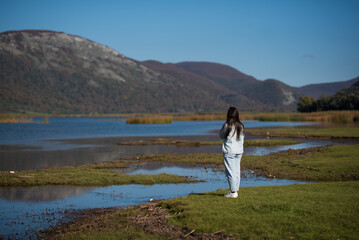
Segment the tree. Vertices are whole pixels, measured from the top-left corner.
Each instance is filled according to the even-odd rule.
[[[312,97],[307,96],[304,96],[300,97],[297,107],[297,110],[300,112],[311,112],[316,111],[317,106],[316,105],[316,99]]]

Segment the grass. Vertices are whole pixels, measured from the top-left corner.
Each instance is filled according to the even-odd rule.
[[[128,118],[126,121],[127,124],[168,124],[172,123],[173,119],[171,116],[158,116],[154,117],[152,116],[150,117],[146,117]]]
[[[355,138],[359,138],[359,127],[330,127],[328,128],[270,128],[250,129],[246,129],[246,133],[253,135],[267,136],[274,137],[290,137],[301,138],[322,139]]]
[[[241,164],[243,168],[254,170],[257,174],[270,177],[311,181],[328,181],[359,180],[359,145],[336,145],[324,147],[294,150],[290,150],[269,155],[263,156],[254,156],[244,155]],[[223,165],[223,158],[222,154],[208,153],[197,153],[193,154],[163,154],[147,155],[139,157],[138,160],[143,161],[158,161],[187,164],[211,164],[221,166]]]
[[[63,226],[61,225],[54,228],[45,235],[40,238],[42,239],[58,239],[75,240],[82,239],[86,240],[99,239],[103,240],[132,239],[165,239],[155,234],[150,234],[140,229],[136,228],[130,224],[129,219],[139,214],[140,212],[137,207],[130,207],[130,208],[118,210],[110,209],[98,210],[100,209],[88,210],[82,213],[81,220],[72,223],[68,223]]]
[[[222,141],[195,141],[179,140],[175,140],[159,138],[159,139],[145,141],[139,140],[141,141],[127,142],[120,142],[116,144],[119,145],[170,145],[190,147],[211,146],[220,146],[222,143]],[[293,140],[283,139],[251,139],[244,142],[244,146],[251,147],[265,147],[269,146],[290,145],[297,144],[301,143],[301,142]]]
[[[353,123],[359,121],[359,111],[326,111],[322,112],[302,113],[242,113],[240,117],[244,120],[252,120],[267,121],[296,122],[296,121],[303,122],[314,122],[337,123]]]
[[[198,232],[211,233],[221,231],[226,235],[241,239],[357,239],[359,234],[359,182],[337,182],[328,183],[267,187],[256,187],[240,188],[238,199],[224,199],[222,195],[226,192],[222,190],[216,192],[201,194],[194,194],[184,197],[165,201],[160,205],[172,213],[173,218],[169,218],[170,222],[182,228],[194,229]]]
[[[32,122],[32,119],[29,117],[25,115],[13,114],[0,114],[0,123],[28,123]]]
[[[351,123],[359,121],[359,111],[323,111],[325,112],[302,113],[283,113],[273,113],[269,112],[265,113],[245,113],[247,112],[240,113],[240,118],[243,120],[248,120],[271,121],[279,121],[290,122],[294,121],[307,122],[316,122],[339,123]],[[195,114],[174,114],[173,116],[175,121],[194,121],[199,120],[203,121],[214,120],[225,120],[226,116],[225,112],[221,113]]]
[[[185,239],[189,234],[191,239],[224,239],[229,236],[238,239],[358,239],[359,232],[359,181],[350,181],[348,182],[339,182],[308,184],[303,185],[297,184],[286,186],[252,187],[240,188],[238,199],[229,199],[223,198],[224,190],[207,193],[193,194],[183,197],[161,201],[152,205],[146,204],[124,209],[102,209],[88,210],[87,217],[74,222],[58,226],[51,230],[45,239]],[[209,234],[216,236],[221,238],[209,238]],[[179,230],[186,234],[178,235]]]
[[[336,123],[340,124],[347,123],[354,123],[359,122],[359,111],[327,111],[323,112],[303,113],[240,113],[240,118],[243,120],[272,121],[289,122],[315,122]],[[146,114],[140,117],[128,118],[127,123],[142,123],[146,124],[157,123],[170,123],[173,121],[207,121],[220,120],[225,121],[226,117],[226,113],[210,113],[204,114],[196,113],[186,113],[182,114],[162,114],[150,115]]]
[[[246,147],[265,147],[276,146],[289,145],[300,144],[301,142],[296,140],[284,139],[248,139],[250,140],[245,140],[244,145]]]
[[[111,114],[57,114],[35,113],[29,112],[26,114],[18,114],[14,113],[4,114],[0,114],[0,119],[13,118],[12,116],[23,116],[28,119],[32,117],[45,117],[43,116],[52,117],[127,117],[127,122],[130,124],[147,124],[166,123],[170,123],[173,121],[209,121],[218,120],[225,121],[226,117],[226,112],[204,113],[159,113],[161,114],[135,113],[128,114],[124,113],[120,114],[115,113]],[[359,120],[359,111],[355,110],[356,111],[330,111],[307,113],[296,113],[298,112],[290,113],[286,112],[278,113],[267,112],[261,113],[255,113],[241,112],[240,115],[241,120],[277,121],[282,121],[286,122],[290,121],[309,122],[341,123],[357,123]]]
[[[245,156],[243,159],[243,166],[250,169],[254,169],[256,173],[264,176],[288,179],[311,181],[338,181],[359,180],[359,145],[335,145],[325,147],[313,148],[298,150],[290,150],[273,154],[266,156]]]
[[[253,169],[258,174],[301,180],[319,181],[319,183],[297,184],[287,186],[253,187],[240,188],[238,199],[229,199],[223,198],[224,190],[207,193],[194,194],[184,197],[161,201],[152,205],[167,212],[163,216],[165,220],[158,222],[161,217],[158,212],[149,209],[142,205],[120,210],[90,210],[89,217],[55,228],[48,238],[65,239],[182,239],[193,231],[195,235],[191,234],[191,239],[212,239],[207,236],[233,237],[239,239],[358,239],[359,233],[359,181],[350,181],[359,179],[359,150],[358,145],[337,145],[324,147],[299,150],[291,150],[264,156],[243,156],[242,167]],[[138,161],[159,161],[192,164],[214,164],[218,166],[223,166],[223,158],[221,154],[158,154],[138,157]],[[114,162],[92,165],[93,169],[102,169],[120,167],[124,166],[125,162]],[[178,238],[178,229],[187,233]],[[174,232],[162,231],[165,228]]]
[[[147,175],[127,175],[118,173],[112,170],[128,166],[129,162],[115,161],[111,162],[81,166],[69,166],[35,170],[19,171],[12,173],[5,171],[0,172],[0,187],[18,187],[20,186],[25,187],[51,185],[63,185],[86,186],[103,186],[129,184],[153,184],[176,183],[190,183],[195,181],[185,177],[169,174]]]
[[[0,172],[0,186],[5,187],[55,185],[99,186],[117,185],[124,184],[145,184],[194,182],[188,178],[175,175],[164,174],[154,175],[128,175],[117,173],[112,169],[124,168],[130,163],[142,161],[157,161],[186,164],[215,165],[223,167],[223,159],[222,154],[206,153],[198,153],[194,154],[162,154],[148,155],[132,158],[132,161],[118,161],[82,166],[73,166],[34,170],[20,171],[12,173],[6,171]],[[304,180],[309,181],[328,181],[359,180],[359,149],[358,145],[337,145],[324,147],[299,150],[290,150],[265,156],[254,156],[244,155],[241,164],[243,168],[254,170],[257,174],[269,177]]]

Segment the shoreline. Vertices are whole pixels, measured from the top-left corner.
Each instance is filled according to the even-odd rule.
[[[174,153],[183,153],[187,154],[194,153],[221,153],[221,147],[216,145],[208,146],[194,146],[158,145],[139,146],[141,145],[134,146],[118,145],[116,143],[127,142],[150,141],[160,138],[165,138],[171,140],[196,141],[218,141],[218,134],[207,134],[209,135],[151,136],[132,136],[104,137],[45,140],[48,142],[62,146],[68,146],[68,148],[55,150],[40,149],[35,146],[25,145],[0,145],[0,171],[10,171],[31,170],[65,166],[77,166],[98,163],[108,162],[125,158],[139,156],[149,154]],[[342,140],[314,140],[295,138],[274,137],[270,139],[287,139],[298,140],[303,143],[298,145],[293,145],[294,148],[301,147],[321,146],[333,144],[356,144],[358,141]],[[290,144],[286,146],[268,147],[246,147],[245,154],[268,154],[274,151],[283,151],[289,149]],[[266,137],[247,134],[245,140],[260,139],[266,139]]]

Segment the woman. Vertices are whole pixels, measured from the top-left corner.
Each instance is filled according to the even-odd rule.
[[[244,126],[240,120],[238,110],[234,107],[229,107],[227,114],[227,120],[224,124],[219,134],[221,139],[223,139],[222,148],[223,158],[224,156],[225,171],[226,175],[229,185],[231,191],[224,195],[226,197],[236,198],[238,195],[237,191],[239,190],[240,180],[240,163],[243,152],[244,132]]]

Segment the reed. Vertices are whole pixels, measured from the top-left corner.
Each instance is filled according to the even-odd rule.
[[[241,120],[275,121],[282,122],[317,122],[345,124],[351,123],[355,123],[359,122],[359,111],[326,111],[324,112],[302,113],[268,113],[247,113],[249,112],[240,113]],[[172,114],[168,114],[146,115],[127,119],[127,123],[138,123],[142,124],[161,123],[170,123],[173,121],[213,121],[217,120],[224,121],[226,120],[226,113],[194,113]]]
[[[120,142],[116,144],[119,145],[130,145],[134,146],[139,145],[145,146],[152,145],[173,145],[181,147],[181,146],[188,147],[214,146],[220,146],[222,143],[222,141],[195,141],[179,140],[175,140],[159,138],[159,139],[143,141],[143,140],[131,142]],[[273,146],[288,145],[299,144],[300,142],[298,141],[286,139],[252,139],[244,141],[244,146],[249,147],[256,147]]]
[[[27,123],[32,122],[32,118],[29,118],[31,117],[25,115],[11,114],[0,114],[0,123]]]
[[[224,113],[216,113],[200,114],[202,113],[195,114],[191,113],[193,114],[178,114],[173,116],[175,121],[210,121],[221,120],[225,120],[226,118],[226,114]]]
[[[49,118],[47,117],[45,117],[43,121],[41,123],[45,124],[49,124],[50,122],[49,123]]]
[[[323,112],[301,113],[245,113],[241,114],[241,119],[246,120],[272,121],[280,121],[289,122],[293,121],[308,122],[314,122],[337,123],[352,123],[359,122],[359,111],[327,111]]]
[[[318,127],[306,128],[252,128],[246,129],[246,133],[251,135],[271,137],[283,137],[296,138],[319,139],[359,139],[359,127],[353,127],[341,126],[339,127],[328,127],[322,128]]]
[[[150,116],[148,117],[144,117],[128,118],[126,121],[127,124],[171,124],[173,120],[173,117],[169,116]]]

